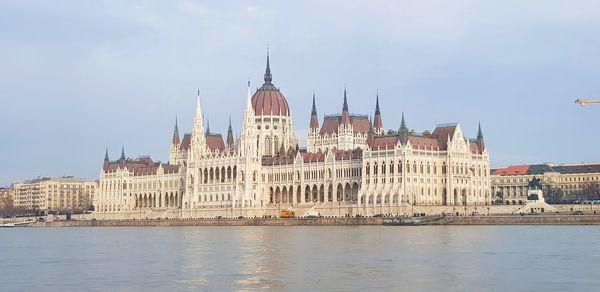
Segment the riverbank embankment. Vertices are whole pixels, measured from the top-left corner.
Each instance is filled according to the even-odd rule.
[[[319,218],[248,218],[232,219],[228,218],[216,219],[166,219],[144,220],[83,220],[40,222],[29,225],[35,227],[156,227],[179,226],[348,226],[371,225],[383,225],[391,218],[381,217],[345,217],[341,218],[329,217],[321,217]],[[414,225],[600,225],[600,215],[503,215],[499,216],[454,216],[438,217],[433,220],[426,220]]]

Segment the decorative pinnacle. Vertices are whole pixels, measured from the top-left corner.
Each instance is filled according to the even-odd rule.
[[[376,116],[378,114],[380,114],[379,99],[378,94],[377,92],[376,99],[376,108],[375,112]]]
[[[347,98],[346,88],[344,86],[344,98],[343,107],[343,111],[347,112],[348,111],[348,107]]]
[[[478,128],[477,139],[479,140],[483,140],[483,136],[481,128],[481,124],[479,121]]]
[[[270,68],[269,53],[268,47],[267,49],[267,56],[266,71],[264,75],[264,78],[265,84],[272,84],[272,76]]]
[[[405,122],[404,114],[402,111],[401,125],[399,131],[402,132],[408,132],[408,129]]]
[[[317,115],[317,112],[315,98],[315,93],[313,90],[312,103],[312,110],[311,114],[313,115]]]
[[[108,147],[107,149],[106,147],[105,158],[104,156],[104,161],[109,161]]]
[[[122,149],[120,160],[124,160],[126,159],[124,150],[124,146],[123,144]]]

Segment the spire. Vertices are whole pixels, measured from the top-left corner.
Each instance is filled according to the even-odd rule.
[[[347,97],[346,88],[344,88],[344,100],[342,114],[342,124],[350,124],[350,119],[348,109]]]
[[[346,111],[346,112],[348,111],[347,96],[346,88],[344,86],[344,97],[343,108],[343,112]]]
[[[252,104],[252,97],[251,84],[249,80],[248,79],[247,88],[247,102],[246,109],[247,113],[249,113],[254,114],[254,110]]]
[[[371,116],[369,116],[369,128],[367,136],[367,142],[368,144],[372,149],[373,145],[374,137],[375,135]]]
[[[401,123],[400,127],[398,131],[401,144],[406,145],[408,141],[408,137],[409,131],[407,127],[405,121],[404,114],[402,111],[402,116]]]
[[[233,132],[232,130],[231,119],[231,115],[229,118],[229,122],[227,138],[226,142],[229,147],[232,148],[234,144]]]
[[[265,85],[266,84],[272,84],[272,77],[270,67],[269,55],[269,51],[267,47],[267,53],[266,70],[264,76]]]
[[[399,130],[399,132],[404,132],[408,133],[408,129],[405,122],[404,113],[402,112],[401,124]]]
[[[202,113],[200,101],[200,98],[199,89],[197,93],[196,106],[196,118],[200,117],[201,119]]]
[[[177,118],[176,116],[175,125],[172,141],[172,145],[176,146],[180,144],[180,138],[178,128],[178,123]]]
[[[312,110],[311,114],[315,114],[316,116],[317,112],[315,100],[315,93],[313,90],[312,103]]]
[[[379,99],[378,94],[377,92],[376,99],[376,104],[374,121],[374,125],[375,131],[379,134],[383,134],[384,130],[383,128],[381,114],[379,104]]]
[[[109,160],[108,148],[106,148],[106,150],[104,160],[106,162],[110,161]]]
[[[124,150],[124,146],[123,144],[122,149],[120,160],[124,160],[126,159]]]
[[[483,153],[486,147],[485,148],[485,144],[481,128],[481,124],[479,121],[478,128],[477,138],[476,142],[478,146],[480,153]]]
[[[203,114],[200,101],[200,94],[198,89],[198,91],[196,101],[196,111],[194,119],[194,127],[192,133],[193,136],[197,136],[197,138],[204,135],[204,131]]]
[[[209,120],[207,120],[207,124],[206,133],[207,135],[211,134],[210,131],[210,124]]]
[[[315,93],[313,92],[312,108],[311,115],[310,125],[310,129],[315,129],[315,130],[319,128],[319,125],[317,112],[315,98]]]

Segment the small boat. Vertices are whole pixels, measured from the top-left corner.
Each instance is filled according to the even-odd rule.
[[[384,221],[384,225],[397,226],[406,226],[421,225],[424,221],[422,217],[411,217],[407,218],[396,218],[388,219]]]
[[[388,219],[384,221],[384,225],[394,225],[403,226],[424,225],[439,224],[439,221],[444,219],[445,216],[441,215],[435,215],[433,216],[419,216],[400,218],[394,218]]]
[[[400,225],[417,225],[423,223],[423,219],[420,217],[411,217],[409,218],[405,218],[401,220]]]
[[[0,228],[11,228],[15,227],[15,224],[13,223],[4,223],[6,224],[2,224],[1,223]]]

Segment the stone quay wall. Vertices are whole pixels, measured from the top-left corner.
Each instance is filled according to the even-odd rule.
[[[505,216],[449,216],[439,220],[437,220],[425,225],[600,225],[600,215],[526,215],[522,216],[516,215],[509,215]]]
[[[319,218],[254,218],[232,219],[165,219],[143,220],[93,220],[40,222],[35,224],[34,227],[120,227],[142,227],[146,226],[150,227],[171,226],[322,226],[383,225],[384,218],[378,217],[339,218],[333,217],[326,218],[323,217]]]

